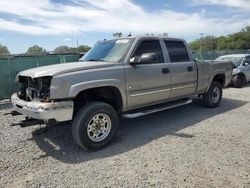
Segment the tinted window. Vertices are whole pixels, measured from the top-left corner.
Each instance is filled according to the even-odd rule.
[[[133,57],[140,56],[145,53],[154,53],[156,54],[156,58],[155,62],[151,62],[154,63],[163,63],[164,61],[164,59],[162,49],[159,41],[157,40],[149,40],[147,41],[142,41],[137,48],[133,55]]]
[[[175,41],[165,41],[165,44],[167,48],[169,55],[171,63],[172,62],[181,62],[190,61],[188,53],[186,48],[183,42]]]

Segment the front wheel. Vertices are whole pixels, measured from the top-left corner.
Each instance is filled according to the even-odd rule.
[[[97,150],[102,148],[108,144],[112,139],[115,135],[118,129],[119,119],[117,113],[114,108],[107,104],[102,102],[94,102],[86,105],[79,110],[74,119],[72,127],[72,131],[73,137],[77,143],[81,148],[85,148],[89,150]]]
[[[219,106],[221,102],[222,98],[222,93],[223,95],[222,88],[222,84],[216,81],[214,81],[210,86],[209,90],[204,94],[203,95],[203,96],[202,100],[204,105],[208,107],[213,108]]]
[[[245,79],[243,75],[239,74],[237,75],[235,75],[232,80],[232,83],[233,87],[238,88],[242,88],[243,87],[245,83]]]

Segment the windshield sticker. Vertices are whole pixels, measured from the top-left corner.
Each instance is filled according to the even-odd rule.
[[[125,44],[129,42],[129,39],[119,39],[121,40],[117,40],[116,43],[121,43]]]

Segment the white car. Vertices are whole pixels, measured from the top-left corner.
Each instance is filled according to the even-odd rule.
[[[233,70],[233,74],[232,85],[237,88],[239,88],[243,87],[243,85],[249,82],[250,82],[250,54],[229,54],[231,55],[226,55],[218,57],[215,61],[232,61],[235,66],[235,67]]]

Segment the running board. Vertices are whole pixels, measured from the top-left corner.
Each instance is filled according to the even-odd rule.
[[[159,107],[157,107],[145,110],[139,111],[132,113],[126,113],[122,114],[122,117],[127,118],[135,118],[143,116],[154,113],[162,111],[173,108],[185,105],[192,103],[192,100],[190,99],[186,100],[184,100],[169,104],[169,103],[164,104],[166,105],[162,105]]]

